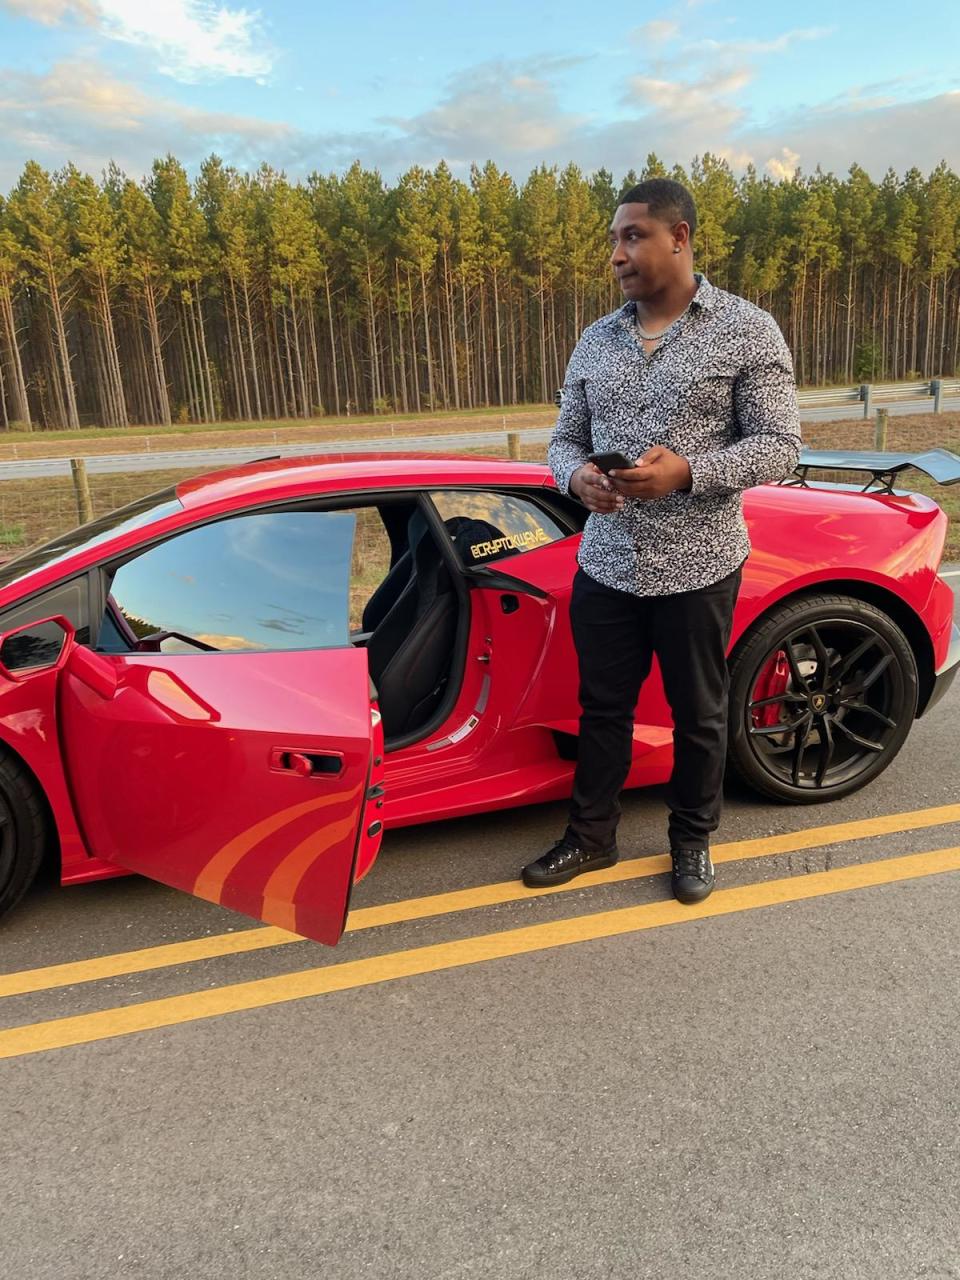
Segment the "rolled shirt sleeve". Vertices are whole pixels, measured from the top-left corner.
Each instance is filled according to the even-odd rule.
[[[739,438],[727,446],[688,457],[692,478],[691,494],[738,492],[763,483],[780,480],[796,467],[801,447],[800,421],[792,358],[781,332],[773,317],[761,312],[764,321],[755,327],[746,360],[734,383],[734,426]]]

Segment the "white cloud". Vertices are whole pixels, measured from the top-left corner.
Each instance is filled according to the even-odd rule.
[[[256,166],[264,158],[280,166],[289,154],[296,134],[288,125],[223,113],[205,111],[144,93],[139,87],[110,77],[101,64],[75,61],[56,64],[45,76],[8,70],[0,72],[0,190],[7,190],[15,182],[25,161],[31,158],[52,169],[71,161],[84,170],[97,175],[111,159],[134,177],[146,172],[155,157],[171,152],[189,166],[214,149],[239,166]]]
[[[779,154],[768,158],[765,165],[766,170],[777,180],[788,180],[792,178],[800,162],[800,154],[785,146],[780,149]]]
[[[648,55],[646,69],[626,81],[620,104],[632,126],[632,146],[636,148],[627,164],[636,166],[640,157],[653,149],[665,162],[687,164],[694,156],[709,151],[741,169],[755,158],[752,146],[743,139],[749,124],[747,89],[757,76],[760,61],[781,53],[797,42],[818,40],[829,33],[827,28],[811,27],[792,29],[766,40],[683,39],[668,51]],[[626,122],[600,131],[604,146],[626,156],[627,150],[621,139],[630,127]],[[690,30],[686,20],[683,34]]]
[[[3,0],[2,6],[12,12],[30,18],[47,26],[58,25],[66,19],[71,18],[90,23],[96,23],[98,6],[95,0]]]
[[[794,161],[811,173],[817,165],[841,175],[856,161],[877,181],[890,166],[901,175],[913,166],[927,174],[943,159],[953,170],[960,170],[960,90],[916,100],[865,106],[858,97],[828,109],[802,108],[777,121],[776,126],[742,133],[741,141],[754,155],[773,158],[772,173],[779,177],[776,160],[790,161],[792,174]]]
[[[587,122],[587,116],[564,111],[559,104],[557,88],[548,76],[573,64],[570,60],[548,63],[538,60],[527,63],[497,62],[480,65],[453,80],[446,95],[436,106],[416,116],[407,118],[389,117],[382,121],[398,134],[399,153],[393,140],[387,145],[398,162],[431,163],[443,158],[455,165],[467,165],[474,160],[483,160],[505,148],[529,156],[533,165],[562,152],[572,133]]]
[[[742,114],[741,108],[733,108],[733,117],[729,105],[724,105],[723,100],[733,98],[751,82],[753,76],[748,67],[740,66],[708,72],[694,79],[672,80],[640,76],[633,77],[629,82],[629,95],[637,104],[670,114],[676,118],[687,119],[720,112],[729,122]]]
[[[842,175],[855,160],[878,180],[890,165],[901,174],[914,165],[927,173],[942,159],[960,171],[960,92],[920,97],[919,86],[903,83],[858,86],[831,100],[801,104],[761,124],[750,118],[746,90],[754,70],[751,60],[725,57],[679,68],[657,66],[625,83],[619,119],[609,121],[564,108],[560,80],[570,61],[518,60],[484,64],[459,72],[433,106],[417,115],[384,119],[350,133],[308,132],[277,122],[202,110],[147,93],[137,85],[111,76],[94,61],[64,61],[42,76],[0,67],[0,193],[9,190],[29,157],[52,169],[71,161],[96,176],[112,158],[133,177],[146,172],[154,158],[170,150],[191,168],[213,149],[239,167],[254,168],[263,160],[296,176],[312,169],[341,170],[358,158],[367,168],[379,167],[389,182],[411,164],[434,165],[443,158],[463,177],[472,163],[492,159],[522,182],[535,165],[577,163],[588,173],[605,166],[618,176],[641,167],[648,152],[655,151],[668,166],[711,151],[739,170],[752,161],[777,177],[790,177],[799,165],[808,174],[818,165]]]
[[[673,21],[662,19],[654,19],[637,28],[630,33],[630,40],[641,47],[649,45],[658,46],[674,40],[679,36],[680,30],[679,24]]]
[[[74,20],[96,28],[102,37],[148,51],[156,60],[157,70],[187,83],[215,77],[263,78],[273,69],[274,53],[265,36],[259,12],[243,8],[230,8],[208,0],[1,0],[9,10],[51,26]]]
[[[444,158],[463,176],[471,163],[492,159],[521,181],[535,165],[577,163],[588,173],[605,166],[618,176],[641,167],[647,154],[654,150],[667,165],[684,164],[707,151],[727,160],[737,172],[753,162],[777,177],[791,178],[797,166],[810,173],[818,165],[842,175],[855,160],[878,180],[890,165],[901,174],[913,165],[929,172],[942,158],[960,170],[960,92],[904,102],[907,85],[872,85],[827,102],[805,104],[762,127],[750,119],[745,91],[754,72],[749,59],[738,63],[726,56],[671,77],[666,70],[627,81],[619,120],[608,122],[564,109],[556,76],[547,65],[488,64],[458,75],[436,106],[416,116],[382,121],[384,128],[337,135],[294,135],[286,155],[293,168],[341,168],[357,157],[365,166],[378,166],[389,180],[411,164],[432,165]]]
[[[687,46],[687,51],[728,54],[735,56],[761,55],[784,52],[797,41],[810,41],[823,38],[833,33],[834,28],[813,27],[791,30],[769,40],[742,40],[720,41],[713,39],[704,39]]]

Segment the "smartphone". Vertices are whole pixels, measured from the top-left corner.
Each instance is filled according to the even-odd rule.
[[[587,460],[593,464],[602,472],[606,474],[615,469],[622,470],[634,468],[636,464],[619,451],[590,454]]]

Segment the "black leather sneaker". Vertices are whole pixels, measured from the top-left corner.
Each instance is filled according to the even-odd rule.
[[[689,905],[705,900],[713,890],[715,882],[715,873],[709,851],[705,849],[693,850],[671,849],[672,869],[671,883],[673,894],[679,902]]]
[[[583,873],[611,866],[617,862],[619,855],[617,848],[607,851],[586,851],[561,839],[539,858],[524,867],[521,874],[523,882],[527,887],[543,887],[563,884]]]

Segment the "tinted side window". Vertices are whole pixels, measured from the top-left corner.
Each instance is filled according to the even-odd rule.
[[[571,531],[564,528],[536,503],[519,495],[489,491],[439,491],[431,495],[465,566],[482,564],[529,551],[569,536]]]
[[[88,576],[84,574],[79,577],[63,583],[5,611],[0,619],[0,632],[7,632],[30,623],[59,615],[66,616],[76,629],[78,643],[85,644],[89,642]]]
[[[98,648],[112,652],[155,652],[256,651],[339,647],[349,644],[348,611],[351,558],[356,523],[353,514],[336,512],[265,512],[225,520],[186,531],[119,566],[110,582],[108,604],[98,639]]]

